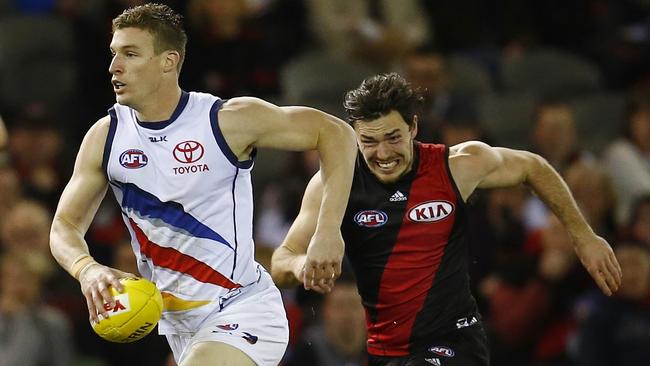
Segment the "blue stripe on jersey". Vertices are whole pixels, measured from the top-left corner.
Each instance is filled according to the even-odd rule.
[[[110,108],[108,112],[110,117],[109,129],[105,143],[102,162],[102,170],[108,175],[108,162],[113,142],[117,127],[117,117],[116,113],[115,108]]]
[[[181,204],[173,201],[163,202],[151,193],[145,191],[131,183],[114,182],[119,187],[123,194],[121,206],[124,208],[129,208],[134,210],[144,217],[156,218],[161,220],[167,224],[186,231],[196,237],[213,240],[221,243],[233,249],[232,245],[217,233],[186,212]]]
[[[243,169],[247,169],[253,166],[253,159],[255,155],[255,149],[251,155],[251,159],[244,161],[239,161],[236,155],[232,151],[228,145],[219,126],[218,121],[218,112],[221,108],[225,101],[221,99],[216,100],[210,110],[210,120],[213,133],[218,144],[225,157],[236,167]]]

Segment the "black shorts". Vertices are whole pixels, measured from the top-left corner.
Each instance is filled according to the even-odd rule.
[[[431,340],[427,346],[417,348],[408,355],[392,357],[386,356],[377,356],[369,355],[369,361],[368,366],[489,366],[489,353],[487,336],[480,322],[471,326],[457,330],[444,336],[440,337],[435,340]]]

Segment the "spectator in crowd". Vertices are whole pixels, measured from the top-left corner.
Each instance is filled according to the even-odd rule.
[[[613,239],[617,230],[614,214],[616,205],[616,199],[611,179],[602,166],[598,164],[593,164],[577,163],[568,168],[565,173],[565,179],[585,217],[595,231],[600,235],[609,239]]]
[[[243,0],[190,0],[187,5],[188,35],[192,42],[188,43],[186,66],[181,77],[189,89],[198,89],[228,98],[246,94],[265,96],[279,93],[278,71],[287,60],[299,49],[300,37],[300,7],[292,7],[285,1],[268,2],[267,6],[255,6],[254,2]],[[278,13],[291,17],[292,21],[277,22],[274,27],[270,27]]]
[[[364,310],[354,282],[348,279],[341,278],[331,292],[325,295],[320,310],[320,321],[305,330],[302,339],[287,361],[286,366],[301,366],[305,365],[318,366],[365,366],[365,345],[366,335]]]
[[[629,218],[632,204],[638,197],[650,193],[650,91],[646,90],[632,95],[628,102],[626,119],[624,123],[623,136],[612,143],[606,150],[603,157],[605,165],[612,178],[618,199],[617,218],[619,224],[625,223]]]
[[[579,150],[577,143],[576,123],[571,107],[564,102],[553,100],[546,100],[538,105],[535,117],[532,139],[533,150],[547,159],[552,166],[557,170],[562,173],[572,164],[587,158],[587,154]]]
[[[542,156],[562,175],[573,163],[590,161],[594,158],[588,153],[580,150],[577,145],[577,132],[573,112],[569,105],[562,101],[549,99],[541,102],[537,107],[534,119],[534,125],[531,138],[532,150]],[[540,200],[532,196],[528,202],[525,214],[526,226],[534,230],[544,227],[549,213]]]
[[[497,275],[512,273],[514,278],[525,278],[521,271],[529,269],[528,262],[519,258],[523,256],[522,249],[528,239],[532,235],[532,231],[527,231],[524,225],[523,213],[528,194],[524,187],[509,187],[493,189],[489,191],[478,191],[468,202],[472,203],[472,208],[469,212],[469,223],[468,234],[469,252],[471,260],[470,273],[472,288],[476,294],[480,309],[487,313],[488,303],[487,294],[480,290],[484,278],[488,278],[488,284],[491,278]]]
[[[426,134],[447,117],[447,113],[450,107],[451,97],[449,89],[449,78],[446,60],[444,56],[438,53],[430,52],[412,52],[407,55],[402,64],[405,76],[413,85],[422,89],[424,99],[422,116],[420,128],[425,130],[418,133],[422,134]]]
[[[489,311],[486,316],[490,331],[493,349],[493,365],[518,365],[533,362],[563,362],[567,356],[566,351],[568,340],[575,328],[573,316],[573,298],[584,289],[586,280],[571,247],[571,240],[559,221],[555,216],[551,216],[546,227],[541,230],[537,236],[531,237],[520,251],[511,250],[506,258],[495,264],[495,273],[481,282],[480,289],[489,306]]]
[[[0,364],[4,366],[68,366],[72,364],[73,350],[69,322],[61,312],[45,305],[42,301],[42,286],[45,278],[51,269],[49,260],[42,253],[23,250],[3,253],[0,257]]]
[[[642,196],[634,203],[631,217],[630,218],[628,226],[628,233],[629,239],[641,243],[650,248],[650,195]]]
[[[42,254],[49,256],[49,231],[52,220],[52,216],[46,207],[39,202],[26,200],[18,203],[8,212],[5,220],[1,229],[0,236],[4,248],[8,251],[25,251],[29,253]]]
[[[55,119],[44,105],[35,105],[26,110],[25,114],[14,120],[10,129],[9,150],[13,165],[18,173],[26,195],[43,202],[49,207],[54,207],[57,200],[57,196],[62,189],[62,175],[66,173],[62,166],[67,163],[63,158],[64,137],[60,129],[57,129]]]
[[[392,65],[396,64],[407,53],[423,45],[430,39],[429,20],[426,16],[419,1],[415,0],[392,1],[386,0],[310,0],[306,2],[308,14],[309,29],[321,46],[330,54],[361,61],[375,67],[380,71],[385,71]]]
[[[450,90],[450,78],[447,60],[442,54],[425,50],[408,53],[402,64],[406,78],[415,86],[421,88],[424,99],[421,116],[419,123],[418,140],[425,142],[437,142],[450,145],[469,140],[484,140],[483,132],[479,125],[475,97]]]
[[[0,167],[0,192],[3,192],[0,195],[0,229],[8,214],[11,210],[22,198],[22,188],[17,174],[15,170],[9,167]]]
[[[615,296],[608,298],[595,293],[596,300],[586,321],[581,325],[577,358],[577,366],[629,366],[646,364],[650,357],[650,290],[650,248],[628,242],[617,246],[615,253],[618,258],[624,274],[620,289]]]
[[[299,210],[303,192],[310,178],[319,168],[319,154],[314,151],[292,153],[285,165],[283,173],[267,185],[262,195],[262,203],[256,229],[256,245],[274,249],[280,246]]]
[[[6,127],[4,122],[1,116],[0,117],[0,153],[4,153],[3,152],[7,145],[7,141],[8,137]]]

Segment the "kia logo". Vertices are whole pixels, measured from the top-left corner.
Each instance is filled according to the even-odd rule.
[[[204,148],[199,142],[191,140],[187,140],[189,141],[184,141],[176,145],[173,151],[174,158],[181,163],[192,163],[197,161],[201,159],[204,153]]]
[[[454,207],[449,201],[428,201],[420,204],[414,207],[409,211],[408,216],[410,220],[418,222],[433,222],[441,220],[449,216],[454,211]]]

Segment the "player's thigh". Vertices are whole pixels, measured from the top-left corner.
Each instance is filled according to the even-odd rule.
[[[183,360],[179,366],[256,366],[255,362],[241,350],[225,343],[210,341],[199,342],[193,345],[188,352],[188,354]]]

